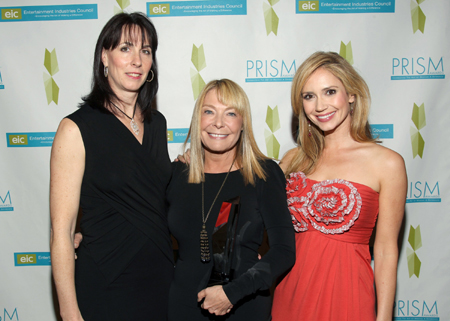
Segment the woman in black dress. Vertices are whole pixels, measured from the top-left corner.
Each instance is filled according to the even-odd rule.
[[[51,234],[52,269],[59,300],[61,315],[64,321],[69,320],[166,320],[168,293],[173,274],[173,255],[166,217],[165,194],[171,175],[170,162],[167,151],[166,122],[164,116],[151,108],[151,102],[158,89],[158,78],[155,54],[157,47],[157,35],[153,25],[145,15],[137,13],[128,14],[122,13],[111,18],[100,34],[95,51],[93,88],[78,110],[61,121],[52,147],[50,200],[52,229]],[[81,228],[84,239],[77,252],[78,260],[74,263],[73,239],[77,216],[80,206],[82,211]]]
[[[169,206],[168,220],[171,232],[178,242],[179,253],[169,297],[169,321],[184,320],[268,320],[270,316],[271,302],[269,290],[275,279],[293,265],[295,259],[294,234],[287,206],[284,175],[278,165],[260,152],[253,137],[249,102],[245,92],[235,82],[225,79],[208,82],[197,100],[189,133],[191,161],[189,165],[179,162],[173,164],[173,176],[167,191]],[[231,280],[225,285],[207,286],[213,267],[213,253],[207,253],[212,251],[211,239],[215,229],[224,222],[222,215],[224,207],[223,202],[240,197],[240,207],[231,267]],[[263,241],[264,228],[267,230],[270,249],[262,258],[258,260],[258,249]]]

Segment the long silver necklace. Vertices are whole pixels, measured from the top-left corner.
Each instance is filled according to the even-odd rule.
[[[134,119],[137,103],[135,104],[133,112],[133,116],[131,117],[130,117],[116,105],[112,102],[110,103],[115,107],[124,115],[129,119],[130,119],[130,124],[131,128],[135,135],[139,135],[140,130],[138,125]]]
[[[209,249],[209,245],[208,234],[206,230],[206,223],[213,207],[226,181],[235,162],[236,158],[235,158],[232,163],[219,190],[211,205],[205,219],[204,210],[204,183],[202,180],[202,228],[200,234],[200,257],[202,262],[205,263],[209,262],[211,259],[211,257]]]

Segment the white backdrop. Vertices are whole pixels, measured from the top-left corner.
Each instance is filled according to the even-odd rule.
[[[0,321],[17,320],[55,320],[49,254],[49,160],[52,138],[61,119],[76,109],[81,96],[89,92],[94,48],[101,29],[111,16],[119,10],[146,12],[158,30],[159,46],[157,53],[160,75],[160,89],[157,96],[157,108],[167,117],[170,156],[174,158],[179,152],[189,124],[196,95],[203,82],[218,78],[229,78],[240,84],[248,94],[252,106],[255,135],[259,146],[269,156],[281,156],[294,145],[290,99],[290,79],[303,60],[316,50],[342,52],[366,80],[372,92],[371,122],[376,134],[380,134],[384,145],[400,153],[406,161],[409,186],[398,273],[398,287],[394,314],[396,320],[446,320],[450,318],[450,277],[447,272],[450,259],[448,227],[450,152],[447,146],[450,134],[449,83],[445,68],[450,51],[449,32],[450,1],[446,0],[349,1],[341,0],[302,1],[286,0],[230,0],[149,2],[142,0],[99,0],[95,3],[77,0],[1,0],[0,5],[0,134],[4,137],[0,147]]]

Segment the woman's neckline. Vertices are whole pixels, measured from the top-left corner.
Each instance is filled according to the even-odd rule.
[[[348,182],[352,184],[356,184],[367,188],[368,189],[377,194],[380,194],[371,187],[365,184],[349,180],[341,178],[328,179],[320,180],[310,179],[312,178],[306,177],[306,175],[302,172],[300,171],[296,173],[302,173],[305,178],[306,179],[312,182],[322,183],[323,182],[332,182],[340,180]]]

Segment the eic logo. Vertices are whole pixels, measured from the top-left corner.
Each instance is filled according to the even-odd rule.
[[[16,265],[33,265],[37,264],[37,261],[36,254],[17,254],[16,259]]]
[[[170,13],[170,4],[150,4],[149,7],[149,15],[169,15]]]
[[[50,147],[54,141],[55,132],[39,132],[19,133],[6,133],[7,147],[15,147],[13,148],[22,147]]]
[[[393,320],[429,320],[438,321],[441,319],[439,317],[437,301],[427,303],[425,300],[397,300],[394,305],[394,316]]]
[[[22,18],[22,10],[19,8],[10,8],[8,9],[2,9],[1,12],[1,19],[4,20],[21,20]]]
[[[421,182],[423,181],[417,181],[415,182],[409,182],[408,191],[407,196],[406,203],[431,202],[441,202],[440,192],[438,180],[434,185],[427,182],[428,181]]]
[[[27,266],[34,265],[38,266],[51,265],[51,260],[50,253],[48,252],[35,252],[33,253],[14,253],[14,256],[15,266]]]
[[[23,135],[9,135],[8,137],[9,145],[13,146],[14,145],[28,145],[28,137],[29,136],[21,134]]]
[[[0,194],[0,211],[13,211],[14,209],[12,205],[10,193],[10,191],[9,190],[3,198]]]
[[[391,80],[398,80],[421,79],[445,79],[443,57],[438,58],[433,60],[431,57],[426,58],[422,57],[416,58],[392,58],[392,73]]]
[[[319,11],[319,1],[298,1],[298,11]]]

